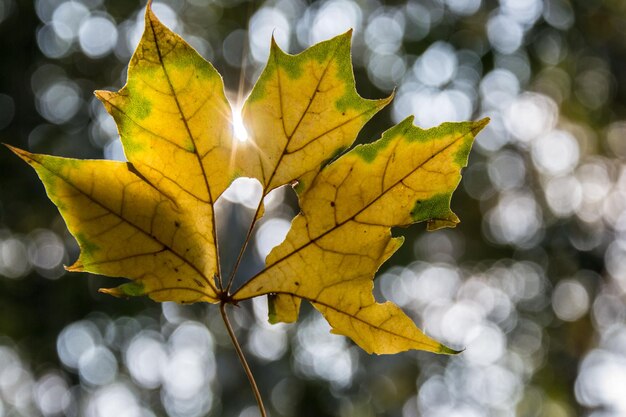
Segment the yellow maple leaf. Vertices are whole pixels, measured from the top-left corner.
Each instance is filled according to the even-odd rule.
[[[310,186],[300,197],[301,214],[296,217],[285,240],[267,256],[265,270],[252,278],[233,295],[236,301],[268,293],[287,296],[274,304],[274,309],[285,310],[277,314],[293,318],[297,313],[298,304],[293,297],[309,300],[326,318],[335,332],[349,337],[369,353],[394,353],[410,349],[418,349],[441,353],[453,353],[450,349],[423,334],[405,314],[391,302],[377,303],[373,296],[373,278],[380,265],[400,247],[404,238],[391,237],[391,227],[408,225],[427,220],[429,230],[455,226],[459,219],[449,210],[450,198],[460,179],[460,168],[465,165],[474,136],[487,122],[448,123],[426,131],[412,125],[412,118],[408,118],[383,134],[380,140],[372,144],[358,146],[323,169]]]
[[[118,92],[99,91],[95,93],[116,121],[128,162],[66,159],[10,148],[35,169],[82,249],[79,259],[68,269],[131,279],[130,283],[101,291],[118,296],[147,295],[156,301],[201,302],[233,304],[261,295],[269,295],[272,321],[295,321],[301,300],[308,300],[324,315],[336,333],[346,335],[369,353],[395,353],[413,348],[446,354],[456,352],[423,334],[409,317],[391,302],[377,303],[372,293],[374,276],[379,267],[402,245],[403,238],[391,236],[391,228],[426,221],[430,230],[457,225],[458,219],[450,210],[450,198],[458,183],[474,138],[487,121],[448,123],[426,131],[414,126],[411,117],[385,132],[380,140],[354,149],[336,158],[351,146],[363,125],[392,99],[366,100],[356,92],[350,56],[350,32],[316,45],[297,55],[285,54],[272,40],[269,61],[242,110],[251,139],[241,143],[233,137],[231,111],[219,73],[181,38],[162,25],[147,6],[144,34],[129,66],[127,84]],[[264,196],[277,187],[296,183],[302,213],[295,218],[286,239],[268,255],[265,270],[247,280],[238,290],[231,291],[232,280],[222,276],[218,258],[214,203],[237,176],[253,177],[261,182]],[[264,209],[260,203],[247,239]]]
[[[342,35],[313,46],[296,56],[285,54],[272,39],[268,63],[250,94],[242,110],[243,119],[256,146],[248,151],[241,154],[241,166],[245,175],[256,178],[262,183],[265,195],[277,187],[298,181],[298,191],[303,191],[325,162],[351,146],[362,127],[370,118],[391,101],[391,97],[380,100],[365,100],[356,91],[350,56],[351,31]]]

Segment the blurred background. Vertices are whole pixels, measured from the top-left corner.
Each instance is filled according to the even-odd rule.
[[[265,299],[256,300],[230,311],[272,416],[410,417],[547,416],[626,416],[626,2],[619,0],[429,0],[386,2],[371,0],[288,1],[172,0],[154,2],[157,16],[186,39],[219,70],[234,101],[250,90],[266,59],[272,33],[282,48],[292,53],[354,27],[353,55],[358,91],[366,98],[381,98],[396,90],[396,100],[366,126],[358,141],[373,141],[386,129],[412,113],[421,127],[490,116],[491,122],[479,136],[452,206],[463,222],[455,229],[426,233],[424,224],[395,232],[408,236],[403,248],[378,272],[376,297],[397,302],[429,334],[465,352],[453,358],[413,351],[391,356],[368,356],[345,338],[329,334],[325,320],[306,307],[297,325],[267,325]],[[77,258],[77,247],[31,169],[5,149],[0,149],[0,416],[137,417],[258,416],[253,397],[215,306],[158,304],[146,299],[120,300],[97,293],[97,288],[120,283],[110,278],[65,273],[63,267]],[[0,141],[32,151],[72,157],[124,159],[116,127],[92,93],[93,89],[119,89],[125,82],[127,63],[143,29],[143,2],[123,0],[0,0]],[[297,208],[291,189],[273,193],[242,270],[257,270],[272,247],[281,241]],[[237,232],[244,233],[260,190],[254,181],[239,180],[220,200],[221,248],[227,262],[238,249]]]

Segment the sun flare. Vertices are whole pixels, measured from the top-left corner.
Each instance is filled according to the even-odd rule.
[[[232,109],[232,120],[233,134],[236,139],[240,142],[245,142],[248,140],[249,136],[244,124],[241,112],[242,108],[242,104],[236,103],[238,104],[231,105]]]

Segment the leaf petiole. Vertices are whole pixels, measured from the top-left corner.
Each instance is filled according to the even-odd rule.
[[[230,295],[230,291],[239,266],[243,258],[245,252],[248,245],[257,222],[259,219],[259,214],[263,205],[263,201],[266,196],[265,192],[264,192],[258,204],[254,214],[252,220],[241,248],[234,265],[229,277],[225,290],[226,293]]]
[[[222,301],[220,305],[220,312],[226,328],[241,363],[247,376],[249,381],[260,411],[261,417],[269,417],[265,409],[261,395],[251,370],[248,364],[241,347],[235,334],[225,309],[228,302]]]

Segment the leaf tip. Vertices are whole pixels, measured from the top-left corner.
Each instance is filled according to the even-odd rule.
[[[149,22],[155,22],[160,23],[160,22],[154,13],[152,9],[152,5],[153,1],[152,0],[148,0],[146,5],[145,16],[146,28],[148,27],[147,24]]]
[[[379,109],[381,109],[385,107],[394,100],[396,93],[396,89],[395,86],[389,96],[379,99],[373,100],[378,103]]]
[[[101,288],[97,291],[119,298],[122,298],[138,296],[144,295],[145,293],[144,285],[139,282],[133,281],[119,286],[114,288]]]
[[[400,133],[408,131],[406,130],[417,128],[417,127],[414,123],[415,115],[409,115],[404,119],[400,122],[383,133],[383,137],[388,134],[394,135]]]
[[[23,152],[22,150],[6,143],[2,142],[2,144],[14,153],[19,155],[20,150],[21,151]]]
[[[270,44],[270,49],[271,53],[282,52],[283,52],[279,45],[277,43],[275,35],[275,28],[272,32]]]
[[[442,344],[441,344],[439,348],[438,354],[452,355],[456,355],[463,352],[466,349],[456,350],[452,349]]]
[[[448,218],[431,219],[427,220],[427,231],[435,231],[444,228],[455,228],[458,223],[459,225],[460,220],[455,214],[451,212]]]
[[[118,93],[110,91],[104,90],[95,90],[94,92],[94,96],[103,103],[105,107],[108,112],[111,112],[112,108],[112,101]]]
[[[29,152],[13,146],[5,143],[2,144],[5,146],[16,155],[26,162],[31,165],[34,160],[33,157],[35,155]]]
[[[490,121],[490,117],[486,117],[478,121],[474,122],[474,126],[472,128],[472,133],[474,136],[478,134]]]
[[[95,90],[93,93],[95,97],[102,101],[108,101],[111,97],[111,96],[115,94],[114,92],[106,90]]]
[[[70,266],[64,266],[64,269],[69,272],[83,272],[84,270],[84,266],[80,259]]]
[[[117,298],[121,298],[125,296],[124,293],[116,288],[102,288],[98,289],[98,292],[106,294],[113,296]]]

